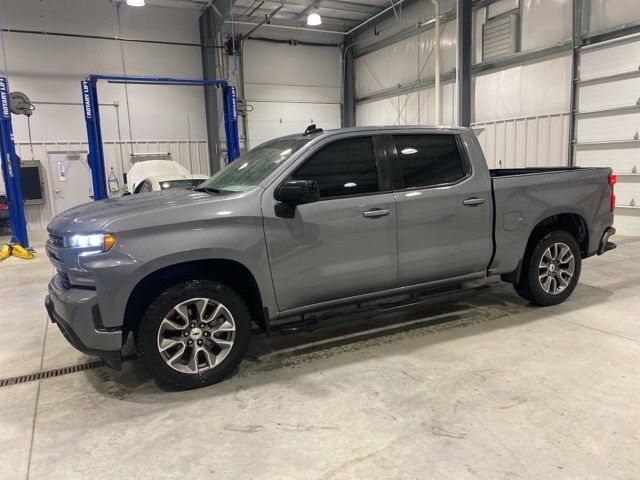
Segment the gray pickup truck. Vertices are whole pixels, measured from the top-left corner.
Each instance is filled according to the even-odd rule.
[[[415,307],[468,291],[464,286],[495,275],[513,284],[519,296],[537,305],[555,305],[565,300],[577,286],[583,259],[616,248],[608,239],[613,234],[614,176],[609,168],[534,168],[489,170],[474,132],[463,128],[404,127],[354,128],[326,131],[311,126],[305,133],[274,139],[248,152],[193,190],[171,190],[111,199],[80,206],[56,216],[48,226],[47,254],[57,270],[45,301],[50,317],[77,349],[102,357],[109,366],[120,369],[122,345],[131,332],[142,364],[158,382],[180,388],[193,388],[221,381],[236,368],[245,353],[252,330],[293,332],[388,309]]]

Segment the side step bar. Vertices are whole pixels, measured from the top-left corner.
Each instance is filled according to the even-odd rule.
[[[345,311],[309,316],[304,316],[298,321],[272,326],[274,330],[279,329],[281,334],[287,335],[302,332],[309,332],[321,328],[343,323],[356,318],[368,318],[395,311],[412,309],[413,308],[460,300],[480,294],[490,289],[489,284],[472,287],[461,286],[457,288],[405,299],[398,301],[361,306]]]

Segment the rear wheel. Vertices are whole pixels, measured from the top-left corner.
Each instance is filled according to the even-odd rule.
[[[159,383],[178,388],[196,388],[213,384],[225,379],[237,366],[243,357],[249,342],[251,322],[248,309],[242,298],[234,291],[222,283],[204,280],[194,280],[175,285],[164,292],[149,306],[140,324],[136,338],[138,354],[144,367]]]
[[[526,300],[538,305],[545,306],[555,305],[563,302],[571,295],[578,282],[581,270],[581,255],[579,245],[573,236],[565,231],[560,230],[550,232],[541,237],[527,254],[524,260],[524,267],[519,282],[513,286],[517,293]]]

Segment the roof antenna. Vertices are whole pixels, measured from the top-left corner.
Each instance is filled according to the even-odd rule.
[[[322,128],[317,128],[315,123],[308,126],[303,134],[303,136],[305,136],[316,133],[320,133],[324,131],[323,130]]]

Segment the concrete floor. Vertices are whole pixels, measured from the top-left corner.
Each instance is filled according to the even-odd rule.
[[[250,355],[233,378],[214,387],[187,392],[162,391],[135,361],[127,362],[122,373],[100,368],[0,389],[0,479],[43,478],[212,478],[318,479],[377,478],[531,478],[640,479],[640,238],[617,238],[619,249],[584,263],[582,281],[571,299],[561,306],[537,309],[520,300],[508,285],[497,284],[493,291],[463,302],[382,317],[305,335],[253,340]],[[35,242],[39,258],[29,262],[11,258],[0,264],[2,301],[0,379],[89,360],[68,345],[55,326],[47,321],[42,302],[51,271],[40,242]]]

